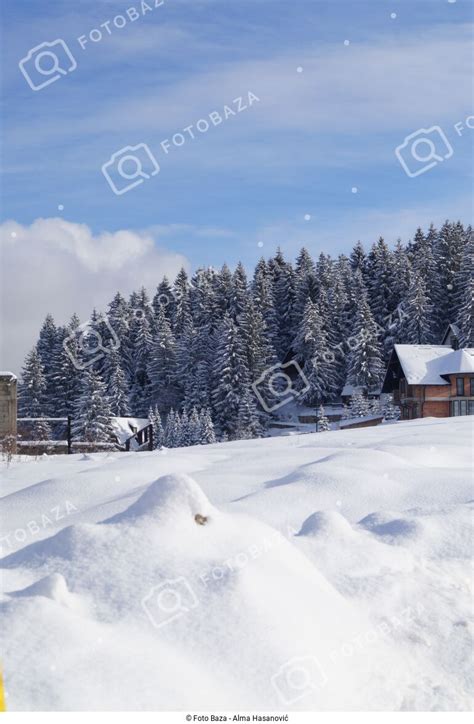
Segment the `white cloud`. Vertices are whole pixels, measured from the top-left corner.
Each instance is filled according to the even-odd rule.
[[[174,277],[181,267],[189,268],[189,263],[183,255],[157,247],[152,234],[127,230],[94,234],[87,225],[69,222],[58,218],[36,219],[30,226],[23,226],[11,220],[0,225],[0,247],[2,259],[2,366],[18,371],[25,354],[34,343],[45,315],[50,311],[58,323],[65,323],[75,311],[81,319],[87,319],[93,307],[104,309],[117,290],[127,294],[143,285],[152,291],[164,275]]]

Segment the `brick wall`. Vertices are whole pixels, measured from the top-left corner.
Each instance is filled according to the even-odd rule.
[[[423,405],[423,417],[450,417],[449,399],[445,401],[425,401]]]

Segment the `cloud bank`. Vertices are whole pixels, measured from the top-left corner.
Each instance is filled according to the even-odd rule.
[[[2,260],[1,337],[1,366],[18,373],[25,354],[34,343],[45,314],[52,313],[57,323],[66,323],[74,311],[83,319],[87,319],[93,308],[104,309],[117,289],[126,294],[143,285],[152,291],[164,274],[174,277],[181,267],[189,268],[189,263],[183,255],[157,247],[152,234],[128,230],[94,234],[87,225],[75,223],[58,218],[39,218],[27,227],[10,220],[0,225],[0,251]]]

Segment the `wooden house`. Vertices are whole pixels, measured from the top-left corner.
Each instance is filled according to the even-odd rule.
[[[407,420],[423,417],[444,417],[464,415],[474,415],[474,348],[456,349],[446,345],[414,345],[396,344],[390,359],[381,392],[393,394],[394,402],[401,407],[401,419]]]

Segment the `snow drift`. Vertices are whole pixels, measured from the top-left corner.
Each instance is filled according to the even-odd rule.
[[[465,420],[421,423],[409,433],[406,423],[379,429],[309,435],[296,446],[294,440],[247,441],[172,452],[166,458],[158,453],[94,455],[92,460],[54,458],[40,463],[18,462],[8,472],[6,503],[15,512],[15,497],[37,509],[64,486],[77,511],[61,520],[56,531],[46,529],[15,547],[3,560],[2,633],[8,708],[42,710],[139,709],[348,709],[461,709],[469,707],[470,604],[468,571],[470,548],[469,468],[463,462],[463,437],[471,432]],[[431,506],[423,506],[427,466],[432,472]],[[436,437],[437,465],[422,455]],[[17,488],[20,471],[29,479],[26,487]],[[348,454],[354,463],[352,480],[346,468]],[[279,454],[286,454],[286,468],[280,466]]]

